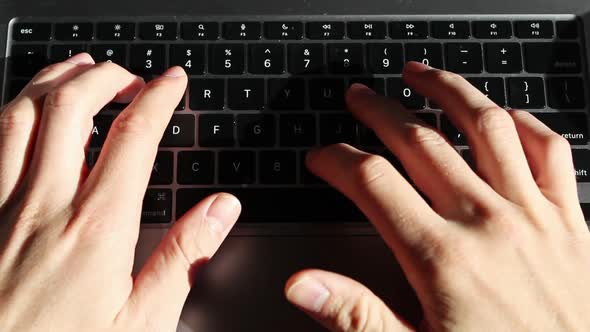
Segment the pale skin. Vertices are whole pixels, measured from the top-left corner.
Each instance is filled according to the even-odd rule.
[[[373,129],[407,169],[415,188],[386,160],[343,144],[313,150],[306,159],[309,169],[349,197],[366,214],[392,250],[422,304],[424,320],[416,327],[404,321],[369,290],[354,280],[327,271],[307,270],[296,273],[285,285],[286,298],[332,331],[590,331],[590,286],[585,281],[590,274],[590,236],[579,206],[571,154],[568,142],[526,112],[502,110],[457,75],[410,62],[403,72],[408,85],[440,105],[454,124],[467,135],[478,169],[473,171],[439,132],[416,119],[396,102],[378,96],[364,86],[354,85],[347,93],[348,108],[361,122]],[[239,216],[240,204],[236,197],[222,193],[206,198],[176,222],[138,274],[131,275],[139,229],[140,208],[160,138],[185,89],[188,77],[176,66],[148,84],[114,64],[96,64],[88,54],[82,54],[43,70],[0,114],[0,321],[3,331],[174,331],[193,280],[192,272],[213,255]],[[114,123],[98,161],[90,173],[85,166],[84,155],[94,115],[110,100],[131,102]],[[430,206],[416,189],[431,201]]]

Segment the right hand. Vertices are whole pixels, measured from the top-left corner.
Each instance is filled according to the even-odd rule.
[[[347,94],[348,107],[364,124],[373,129],[401,162],[418,189],[431,201],[430,205],[399,172],[384,158],[362,152],[348,145],[335,145],[310,153],[306,162],[310,169],[353,200],[374,224],[395,255],[421,303],[424,319],[416,326],[410,325],[393,312],[367,288],[349,278],[319,270],[306,270],[298,273],[287,282],[286,295],[289,300],[333,331],[590,331],[590,235],[580,208],[570,147],[567,141],[526,112],[505,110],[497,106],[460,76],[410,62],[404,72],[404,79],[411,88],[440,105],[456,127],[467,136],[478,169],[475,173],[439,132],[417,119],[396,102],[376,95],[364,86],[354,85]]]

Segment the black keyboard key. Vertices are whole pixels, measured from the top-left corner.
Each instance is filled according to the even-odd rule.
[[[310,22],[306,24],[307,36],[310,39],[343,39],[345,32],[344,22],[339,22],[327,21],[325,22]]]
[[[508,103],[510,107],[515,108],[529,109],[544,108],[545,106],[545,100],[544,87],[542,78],[536,77],[523,77],[519,78],[508,78]]]
[[[590,182],[590,150],[584,149],[572,149],[572,155],[574,164],[576,179],[578,183],[586,183]]]
[[[234,110],[261,110],[265,104],[264,95],[264,79],[230,79],[228,82],[228,107]]]
[[[243,208],[239,219],[239,223],[290,222],[303,222],[307,223],[320,222],[362,222],[367,220],[354,204],[339,192],[332,188],[326,187],[322,188],[223,188],[228,192],[240,198]],[[177,191],[177,218],[181,216],[197,203],[217,191],[213,188],[209,189],[194,188],[192,189],[181,189]]]
[[[268,114],[243,114],[237,116],[238,134],[238,141],[240,146],[249,147],[270,147],[275,145],[275,116]]]
[[[224,22],[223,25],[223,38],[230,40],[257,40],[261,38],[261,27],[260,23],[256,22]]]
[[[470,83],[484,94],[491,100],[499,106],[503,108],[506,104],[505,90],[504,81],[502,78],[495,77],[491,78],[487,77],[473,77],[467,79]]]
[[[556,22],[556,24],[557,36],[562,39],[574,39],[578,38],[579,34],[578,29],[578,22],[574,20],[570,20],[572,21],[560,21]]]
[[[324,65],[324,52],[323,45],[319,44],[288,44],[288,69],[290,73],[297,74],[309,74],[322,72]]]
[[[33,77],[36,73],[42,69],[48,64],[47,51],[47,45],[40,45],[32,44],[30,45],[16,45],[12,46],[11,53],[9,57],[9,61],[11,72],[13,76],[18,76]]]
[[[552,78],[547,78],[547,90],[549,106],[556,109],[581,109],[586,106],[585,95],[585,86],[583,80],[580,78],[575,78],[556,77]]]
[[[551,129],[565,138],[573,145],[588,145],[588,120],[585,113],[565,112],[561,112],[559,113],[531,113]]]
[[[117,64],[123,67],[127,67],[127,45],[119,44],[106,45],[104,44],[95,44],[90,47],[90,53],[95,61],[96,63],[105,62],[112,62]]]
[[[284,46],[281,44],[251,44],[249,47],[249,60],[248,69],[250,73],[257,74],[281,74],[284,70]]]
[[[419,95],[413,90],[406,85],[401,78],[390,78],[387,80],[388,90],[388,96],[395,99],[399,100],[401,104],[405,106],[406,108],[415,110],[424,108],[426,103],[424,97]]]
[[[280,184],[296,184],[296,152],[292,151],[261,151],[259,159],[260,182],[263,184],[279,185]]]
[[[49,58],[51,63],[55,63],[64,61],[73,56],[80,53],[86,52],[86,46],[82,44],[64,44],[62,45],[52,45],[50,48],[50,54]]]
[[[300,22],[266,22],[264,25],[264,33],[266,39],[295,40],[301,39],[303,35],[303,24]]]
[[[135,23],[123,22],[106,22],[102,23],[97,23],[97,39],[102,40],[131,40],[135,39]]]
[[[328,145],[338,143],[343,143],[352,144],[356,143],[356,124],[353,118],[350,114],[322,114],[320,117],[320,125],[319,129],[320,137],[320,145]]]
[[[50,40],[51,36],[51,23],[15,23],[12,27],[12,39],[18,41],[46,41]]]
[[[177,176],[177,182],[180,184],[199,184],[203,185],[208,184],[213,184],[215,168],[214,163],[215,157],[213,151],[181,151],[178,153]]]
[[[137,75],[143,76],[156,75],[163,73],[165,69],[165,46],[161,44],[133,44],[131,47],[130,70]]]
[[[384,96],[386,95],[385,90],[385,79],[383,78],[367,77],[356,77],[349,79],[349,86],[350,86],[355,83],[359,83],[364,85],[368,87],[374,91],[378,94]]]
[[[580,73],[582,65],[581,63],[580,46],[576,43],[524,43],[525,66],[527,71],[531,73]]]
[[[204,73],[205,59],[205,46],[200,44],[175,44],[170,46],[170,66],[181,66],[188,75],[200,75]]]
[[[446,65],[446,70],[457,73],[481,73],[483,70],[483,65],[481,45],[478,43],[450,43],[445,45]]]
[[[446,136],[453,145],[463,145],[463,146],[468,144],[467,137],[454,126],[445,115],[441,115],[440,122],[441,120],[441,129],[442,133]]]
[[[229,147],[234,146],[234,117],[231,115],[212,115],[209,114],[205,115],[200,115],[199,120],[198,132],[199,138],[199,145],[203,147]]]
[[[532,21],[519,21],[515,23],[515,29],[517,38],[528,39],[537,38],[548,39],[552,38],[554,35],[553,23],[549,20]]]
[[[373,130],[363,125],[358,125],[358,129],[359,141],[361,147],[384,147],[384,145]]]
[[[173,22],[144,22],[139,24],[139,38],[146,40],[177,40],[178,28],[177,23]]]
[[[168,185],[172,184],[173,176],[173,153],[170,151],[159,151],[153,164],[152,169],[151,176],[149,182],[150,185]]]
[[[106,115],[100,114],[93,117],[93,125],[90,136],[90,140],[89,147],[94,148],[102,147],[106,139],[111,126],[115,118],[111,115]]]
[[[410,43],[406,45],[406,62],[412,61],[421,62],[434,68],[443,69],[442,50],[441,44],[433,43]]]
[[[154,223],[170,223],[172,220],[172,191],[169,189],[147,189],[146,193],[143,200],[141,216],[141,223],[145,223],[149,224]]]
[[[490,43],[484,45],[485,53],[486,70],[491,73],[520,73],[522,70],[522,64],[520,43]]]
[[[470,30],[469,23],[465,21],[436,21],[431,23],[432,33],[432,37],[439,39],[465,39],[469,38],[470,34]]]
[[[473,33],[476,38],[481,39],[508,39],[512,37],[512,27],[510,21],[477,21],[473,23]]]
[[[426,22],[414,21],[403,21],[399,22],[390,22],[389,27],[389,31],[391,39],[426,39],[428,36],[428,26]]]
[[[280,145],[285,147],[304,146],[311,146],[316,145],[316,118],[310,114],[285,114],[280,116]]]
[[[343,74],[358,74],[364,72],[363,59],[363,53],[361,44],[329,44],[327,52],[328,66],[330,73]]]
[[[244,71],[244,45],[240,44],[214,44],[209,47],[210,52],[209,57],[209,71],[214,74],[228,75],[235,74],[242,74]]]
[[[165,147],[191,147],[194,145],[195,135],[195,117],[191,114],[177,114],[172,116],[171,120],[168,125],[164,133],[160,146]]]
[[[221,151],[218,155],[219,182],[222,184],[251,184],[255,182],[256,176],[256,166],[255,153],[250,151]]]
[[[8,82],[8,92],[6,100],[6,102],[10,101],[16,98],[18,95],[25,87],[28,84],[29,80],[23,79],[15,79]]]
[[[219,24],[216,22],[185,22],[181,24],[181,35],[182,39],[187,40],[217,40],[219,37]]]
[[[419,113],[414,113],[414,114],[418,119],[422,121],[428,125],[433,128],[437,128],[436,115],[432,113],[428,113],[418,112]]]
[[[367,58],[369,72],[379,74],[397,74],[401,73],[404,65],[404,60],[402,44],[381,44],[367,44]]]
[[[189,97],[189,105],[192,110],[222,110],[225,102],[225,85],[223,79],[191,79],[189,85],[190,94]]]
[[[355,22],[348,22],[348,34],[349,38],[354,39],[384,39],[387,34],[387,28],[385,22],[373,21],[364,21],[360,22],[359,21]]]
[[[58,40],[72,41],[75,40],[91,40],[93,37],[93,25],[90,23],[59,23],[55,25],[55,39]]]
[[[303,79],[299,78],[288,78],[283,79],[268,79],[268,95],[270,108],[283,110],[286,109],[303,109],[305,106],[305,83]]]
[[[312,109],[323,110],[342,110],[345,108],[344,93],[345,84],[343,79],[332,79],[328,78],[326,79],[313,79],[309,81],[309,87],[310,105]]]

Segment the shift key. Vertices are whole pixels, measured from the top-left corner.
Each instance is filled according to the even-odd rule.
[[[554,131],[563,137],[566,138],[571,145],[586,145],[588,142],[588,127],[586,114],[577,112],[564,112],[562,113],[531,113],[534,115],[542,122]]]
[[[574,164],[576,179],[578,183],[586,182],[590,182],[590,150],[584,149],[573,149],[572,152]]]

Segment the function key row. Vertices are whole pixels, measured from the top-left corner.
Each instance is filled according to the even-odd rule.
[[[305,36],[310,39],[342,39],[346,36],[351,39],[384,39],[388,37],[395,39],[425,39],[431,37],[438,39],[467,39],[472,36],[481,39],[508,39],[514,36],[523,39],[550,39],[555,36],[566,39],[574,39],[578,37],[578,21],[559,21],[555,23],[549,20],[508,21],[498,20],[496,21],[434,21],[429,23],[425,21],[394,21],[389,23],[382,21],[327,21],[307,22],[304,29],[304,23],[295,21],[259,22],[250,21],[236,22],[224,22],[220,25],[216,22],[184,22],[179,25],[175,22],[143,22],[138,24],[130,22],[103,22],[95,24],[86,22],[56,23],[52,34],[52,23],[14,23],[12,37],[15,41],[48,41],[53,36],[57,40],[69,41],[98,39],[103,40],[132,40],[137,38],[144,40],[175,40],[179,38],[186,40],[216,40],[221,38],[228,40],[257,40],[262,38],[276,40],[300,40]]]

